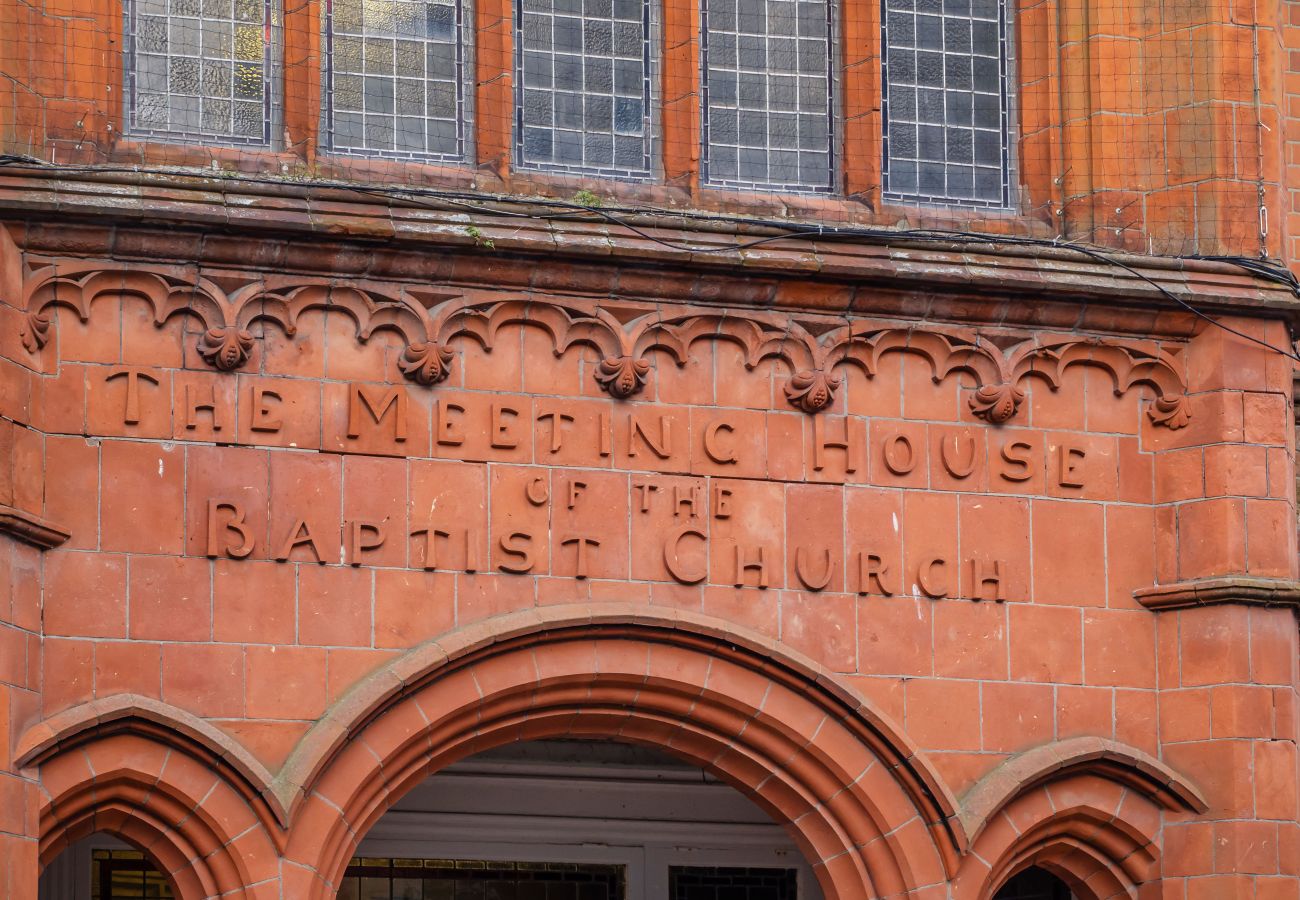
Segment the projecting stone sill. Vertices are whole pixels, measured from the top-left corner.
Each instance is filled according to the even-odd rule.
[[[43,550],[51,549],[69,540],[70,534],[60,527],[32,513],[6,505],[0,504],[0,532],[28,544]]]
[[[1155,611],[1181,609],[1201,606],[1233,603],[1251,605],[1300,607],[1300,582],[1284,579],[1238,576],[1234,577],[1209,578],[1142,588],[1134,592],[1135,599],[1147,608]]]

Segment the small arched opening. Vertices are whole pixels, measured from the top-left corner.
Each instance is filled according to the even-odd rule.
[[[1079,900],[1066,883],[1055,875],[1040,867],[1031,866],[1009,879],[994,896],[994,900]]]
[[[148,852],[109,833],[97,832],[71,843],[47,864],[41,873],[38,886],[38,900],[154,900],[171,900],[180,896],[169,877],[160,869],[160,865]]]

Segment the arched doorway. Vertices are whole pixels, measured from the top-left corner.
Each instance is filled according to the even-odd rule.
[[[594,740],[548,740],[514,743],[475,755],[432,774],[380,817],[359,844],[340,883],[339,900],[715,900],[719,897],[761,900],[823,900],[812,869],[787,832],[751,800],[715,777],[666,753],[648,747]]]
[[[142,850],[109,834],[97,832],[79,840],[67,847],[43,869],[38,884],[38,900],[172,900],[177,897],[174,886],[152,858]]]
[[[1062,880],[1044,869],[1031,866],[1011,878],[994,896],[994,900],[1079,900],[1076,896]]]

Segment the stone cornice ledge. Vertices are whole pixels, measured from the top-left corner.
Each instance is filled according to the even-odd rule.
[[[807,302],[809,282],[851,284],[879,294],[880,288],[999,299],[1032,297],[1035,317],[1045,317],[1042,301],[1059,298],[1079,317],[1081,301],[1143,310],[1149,330],[1159,310],[1175,309],[1154,285],[1215,311],[1284,315],[1300,324],[1300,304],[1288,290],[1218,261],[1112,252],[1128,269],[1106,265],[1060,246],[918,242],[901,232],[896,239],[790,240],[742,250],[744,243],[777,233],[758,224],[704,213],[609,208],[638,227],[637,232],[599,218],[568,220],[545,217],[556,210],[525,198],[484,196],[471,215],[459,204],[416,203],[364,195],[343,185],[257,180],[183,172],[67,172],[14,168],[0,170],[0,216],[29,223],[27,250],[51,252],[161,259],[178,252],[186,262],[296,269],[322,274],[377,277],[411,276],[451,283],[513,277],[512,269],[545,277],[535,288],[605,294],[611,287],[589,272],[572,279],[558,267],[536,267],[536,258],[655,268],[658,299],[676,299],[674,286],[695,300],[731,301],[726,288],[707,281],[743,273],[758,284],[742,302],[783,306],[779,283],[797,280],[800,300]],[[828,301],[842,312],[859,310],[862,299],[836,296]],[[994,322],[1006,314],[978,304],[966,314]],[[168,235],[168,244],[118,233],[152,229]],[[309,237],[318,252],[308,255],[285,245]],[[403,254],[415,254],[421,261],[397,262]],[[72,220],[92,227],[67,231]],[[57,224],[53,234],[44,234],[43,223]]]
[[[1300,609],[1300,582],[1284,579],[1241,576],[1227,576],[1160,585],[1139,589],[1134,592],[1135,599],[1145,607],[1154,611],[1172,610],[1227,603],[1267,606],[1287,606]]]
[[[4,534],[43,550],[51,549],[60,545],[69,539],[70,533],[55,524],[32,513],[6,505],[0,504],[0,534]]]

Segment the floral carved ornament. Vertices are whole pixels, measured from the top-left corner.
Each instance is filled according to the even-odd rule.
[[[1156,341],[1044,334],[1013,343],[993,342],[975,329],[803,315],[794,312],[627,304],[614,307],[594,300],[552,298],[472,299],[445,290],[333,282],[283,274],[252,279],[202,277],[193,268],[120,266],[88,261],[37,268],[27,279],[23,343],[34,354],[51,340],[53,306],[68,306],[87,322],[94,299],[130,296],[147,302],[159,327],[174,315],[194,315],[203,325],[195,347],[204,362],[221,371],[236,371],[247,363],[254,345],[253,322],[272,322],[292,338],[303,312],[334,309],[350,316],[362,343],[384,328],[399,334],[406,344],[397,365],[412,383],[431,387],[448,378],[455,355],[449,343],[456,338],[470,338],[490,352],[504,326],[533,326],[550,335],[556,356],[577,345],[591,346],[600,356],[593,378],[614,398],[629,399],[641,392],[651,374],[651,351],[665,352],[679,367],[688,362],[692,345],[699,340],[729,341],[742,349],[744,365],[751,370],[768,357],[783,360],[792,373],[783,390],[790,405],[812,415],[829,407],[844,379],[835,370],[852,364],[873,378],[884,353],[907,352],[925,358],[936,383],[957,370],[972,375],[976,386],[968,401],[972,414],[996,425],[1015,418],[1026,396],[1020,381],[1033,374],[1058,390],[1066,368],[1083,363],[1109,372],[1117,395],[1142,382],[1157,392],[1146,413],[1154,424],[1176,429],[1189,423],[1188,402],[1180,360]]]

